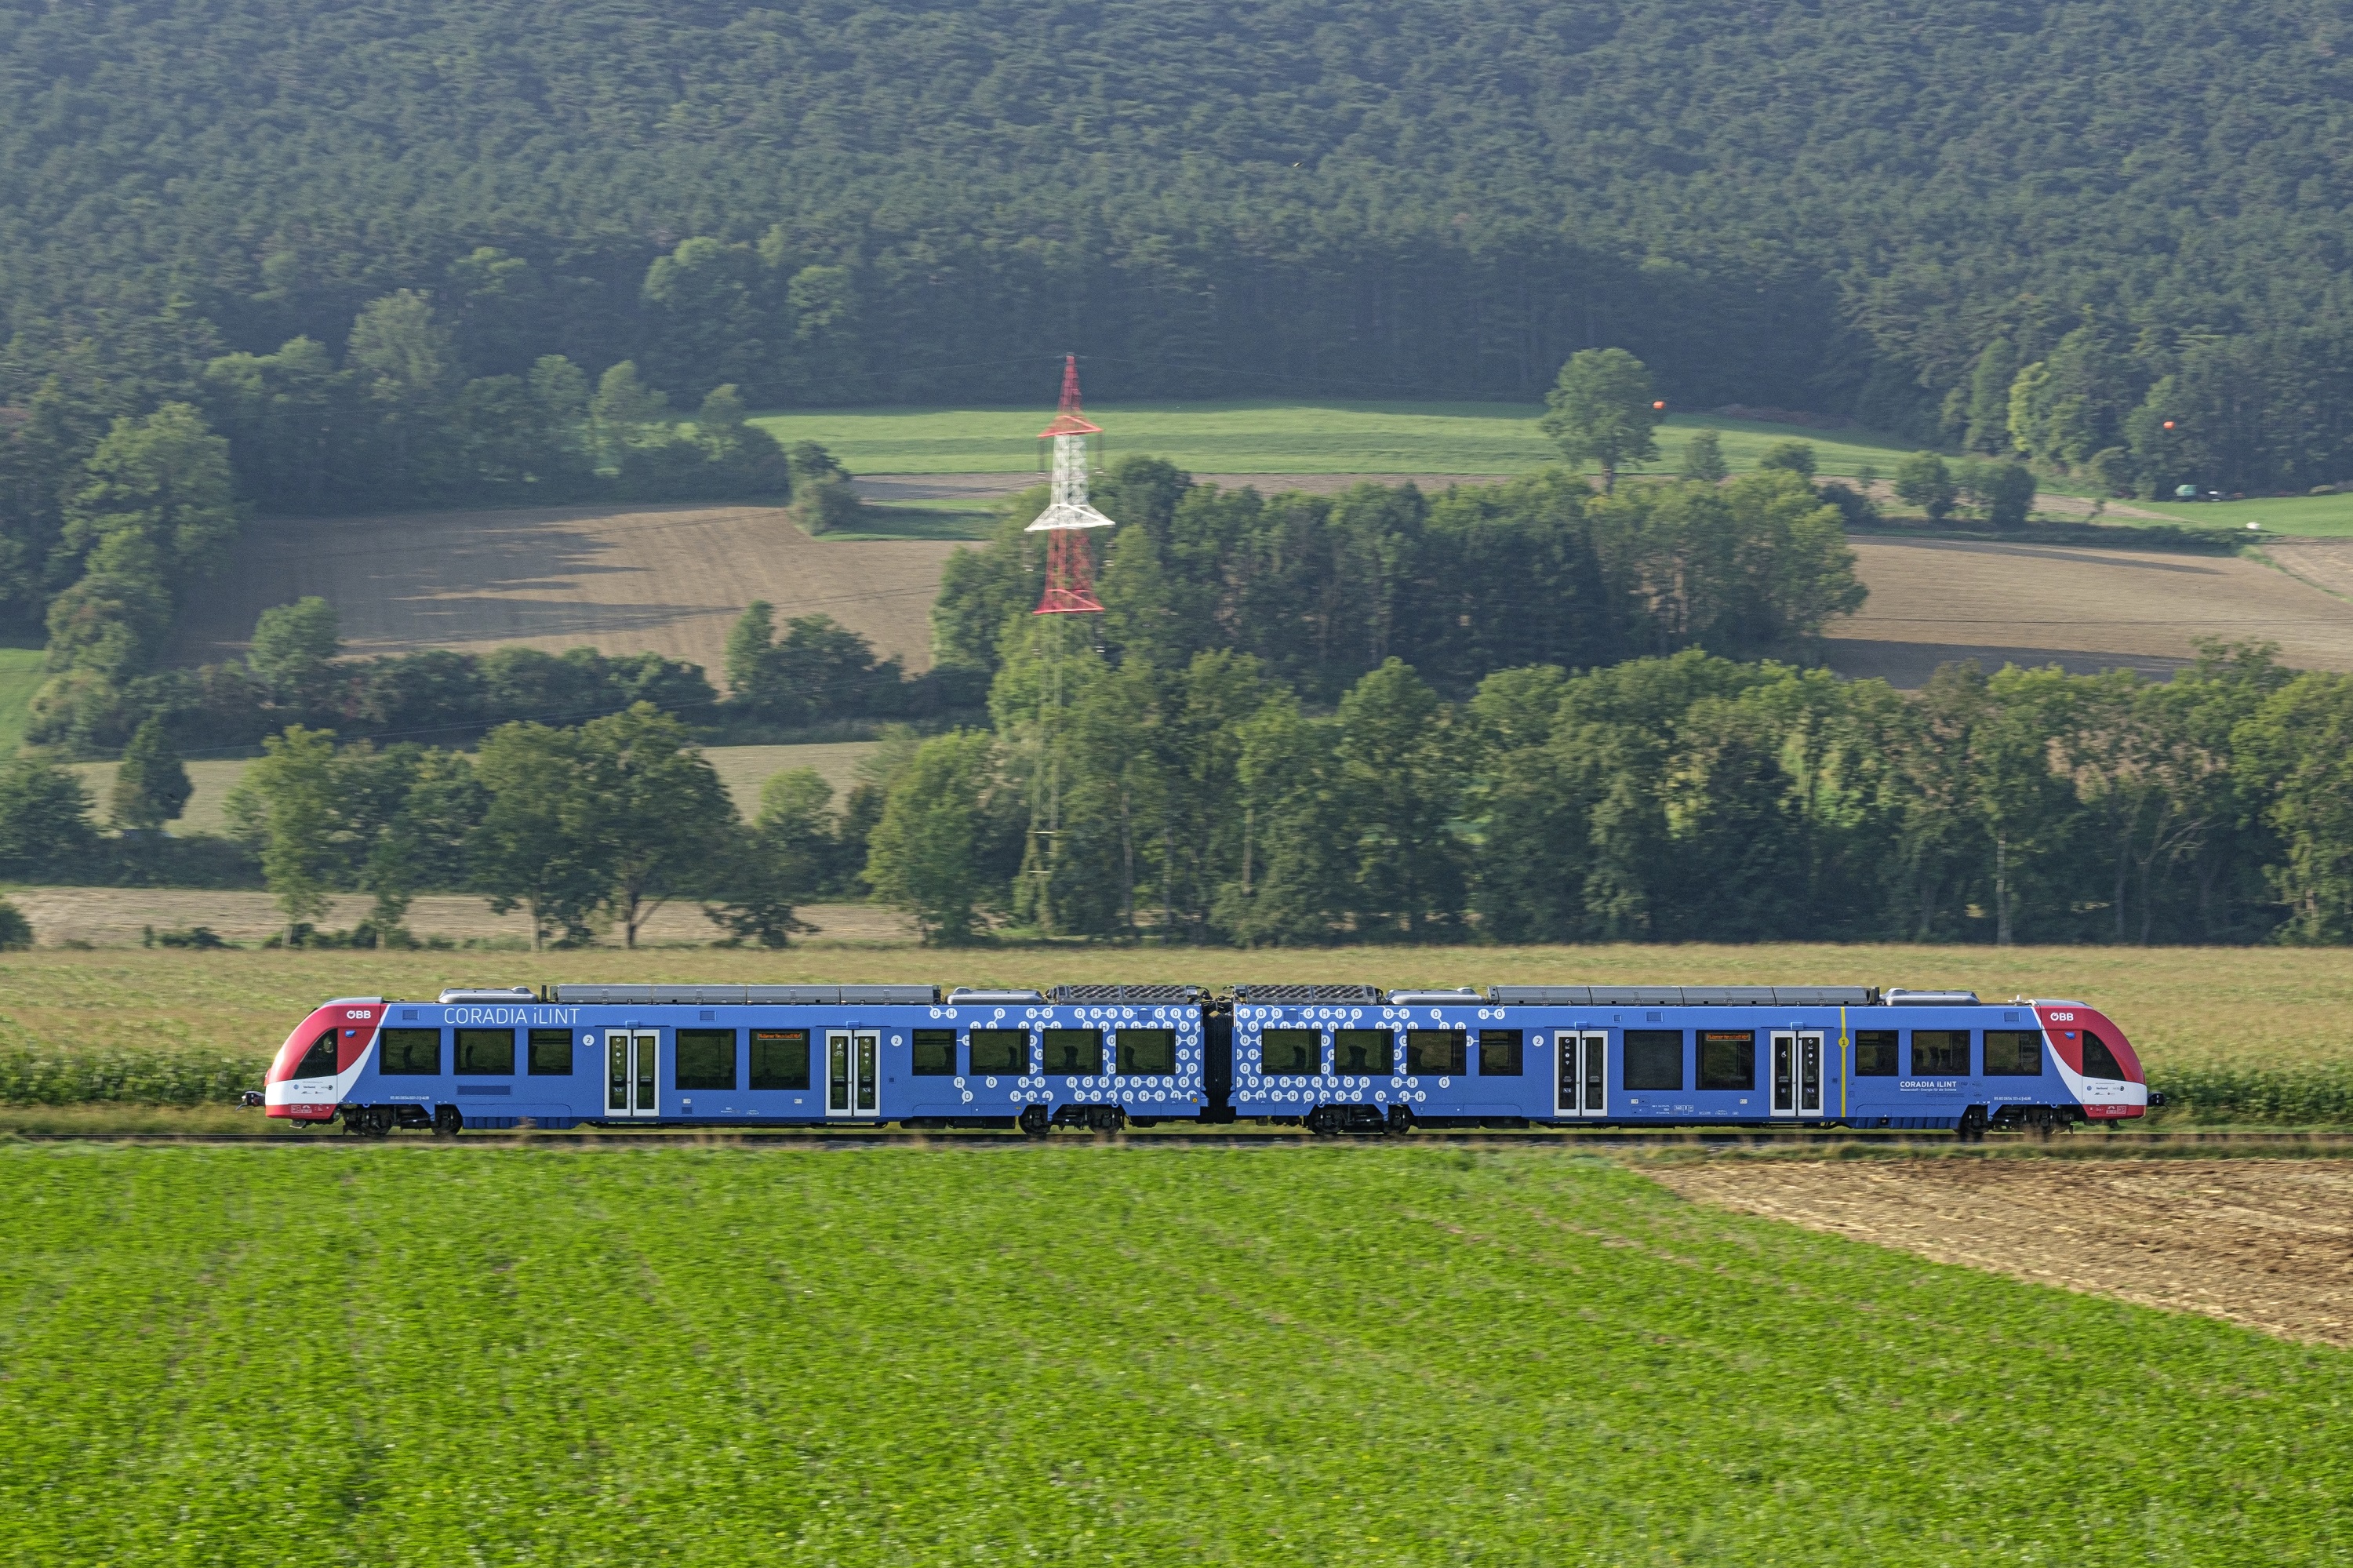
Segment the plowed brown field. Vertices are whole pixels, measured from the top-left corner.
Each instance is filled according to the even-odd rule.
[[[651,650],[720,672],[726,629],[752,599],[767,599],[784,614],[827,612],[915,671],[928,666],[928,609],[954,541],[811,539],[772,507],[599,507],[264,522],[248,532],[229,572],[185,616],[171,657],[185,664],[235,655],[262,609],[315,593],[336,604],[350,650],[361,653],[522,643],[554,650],[591,644],[611,654]],[[1828,662],[1840,673],[1916,687],[1942,662],[1966,658],[2084,671],[2125,665],[2161,677],[2193,659],[2197,638],[2276,641],[2291,665],[2353,670],[2353,541],[2284,540],[2275,550],[2286,571],[2255,559],[2018,544],[1904,539],[1879,535],[1852,540],[1870,599],[1862,613],[1831,631]],[[878,500],[992,493],[1016,482],[1003,475],[863,479]],[[1302,482],[1305,476],[1224,476],[1269,485]],[[1317,487],[1333,488],[1364,475],[1316,475]]]
[[[2353,1160],[2246,1159],[2227,1160],[1953,1160],[1907,1161],[1660,1163],[1651,1173],[1686,1197],[2038,1283],[2221,1318],[2290,1338],[2353,1346]]]
[[[2086,672],[2122,665],[2161,678],[2192,661],[2199,638],[2278,642],[2285,663],[2305,669],[2353,670],[2353,604],[2253,558],[2000,543],[1902,539],[1864,535],[1849,540],[1871,597],[1861,613],[1831,630],[1827,662],[1842,675],[1881,677],[1905,688],[1923,684],[1939,663],[1975,658],[1989,672],[2007,662]],[[2353,582],[2353,542],[2296,541],[2294,554],[2304,577],[2344,570]]]
[[[184,615],[170,657],[180,664],[221,660],[240,652],[261,609],[315,594],[335,605],[348,650],[363,654],[524,644],[554,651],[591,645],[609,654],[650,651],[701,664],[719,681],[726,630],[752,599],[770,600],[780,617],[822,612],[867,637],[881,655],[900,657],[911,672],[929,667],[928,609],[952,543],[924,540],[843,542],[812,539],[775,508],[705,506],[638,508],[602,507],[417,514],[353,519],[274,519],[255,524],[239,543],[231,567]]]

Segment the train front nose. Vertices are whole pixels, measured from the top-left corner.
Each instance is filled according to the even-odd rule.
[[[2082,1004],[2059,1002],[2034,1004],[2068,1088],[2090,1119],[2120,1119],[2143,1116],[2153,1102],[2139,1059],[2120,1028],[2103,1014]]]

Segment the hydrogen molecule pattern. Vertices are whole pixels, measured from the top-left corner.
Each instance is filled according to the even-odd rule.
[[[930,1010],[933,1019],[955,1025],[961,1036],[975,1029],[1021,1029],[1029,1033],[1029,1072],[1018,1075],[966,1075],[954,1079],[963,1104],[971,1105],[985,1093],[990,1104],[1025,1105],[1090,1104],[1120,1105],[1131,1115],[1190,1114],[1191,1107],[1204,1101],[1205,1052],[1198,1007],[1115,1003],[1060,1005],[1039,1003],[971,1006],[936,1005]],[[1166,1075],[1116,1074],[1116,1031],[1122,1027],[1166,1029],[1174,1032],[1176,1073]],[[1102,1056],[1093,1074],[1048,1075],[1044,1071],[1042,1029],[1096,1029],[1103,1032]]]

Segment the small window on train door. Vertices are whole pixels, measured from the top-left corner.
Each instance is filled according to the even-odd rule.
[[[736,1032],[732,1029],[680,1029],[676,1030],[673,1049],[674,1087],[681,1091],[733,1091],[736,1086]]]
[[[1756,1035],[1752,1030],[1699,1032],[1699,1089],[1704,1090],[1753,1090],[1756,1086]]]
[[[433,1028],[395,1029],[383,1029],[379,1038],[379,1073],[385,1075],[438,1075],[441,1069],[441,1031]]]
[[[1467,1032],[1456,1030],[1407,1030],[1407,1075],[1460,1075],[1467,1071]]]
[[[1523,1076],[1524,1035],[1522,1030],[1480,1030],[1479,1038],[1479,1072],[1482,1076]]]
[[[2126,1081],[2126,1075],[2111,1049],[2102,1038],[2086,1029],[2082,1034],[2084,1077],[2113,1081]]]
[[[913,1032],[912,1074],[920,1076],[955,1076],[956,1068],[955,1033],[952,1029],[918,1029]]]
[[[810,1052],[807,1030],[754,1030],[751,1031],[749,1086],[753,1090],[807,1090],[810,1086]]]
[[[571,1075],[574,1072],[574,1042],[572,1030],[534,1028],[528,1031],[528,1071],[531,1075]]]
[[[1169,1075],[1176,1072],[1175,1030],[1150,1028],[1121,1028],[1114,1033],[1114,1068],[1119,1075]]]
[[[1050,1028],[1043,1031],[1044,1071],[1049,1074],[1092,1075],[1103,1073],[1102,1031],[1098,1030]]]
[[[1892,1030],[1861,1030],[1854,1033],[1854,1070],[1857,1076],[1899,1076],[1898,1046],[1898,1033]]]
[[[1264,1029],[1260,1033],[1261,1074],[1283,1075],[1316,1075],[1321,1074],[1321,1032],[1314,1029]]]
[[[315,1039],[304,1054],[293,1075],[297,1080],[335,1076],[337,1073],[337,1029],[330,1027]]]
[[[1916,1076],[1968,1076],[1970,1072],[1968,1031],[1964,1030],[1915,1030],[1912,1034],[1912,1075]]]
[[[511,1075],[515,1070],[515,1034],[512,1029],[459,1029],[454,1031],[456,1062],[455,1072],[460,1075]]]
[[[1395,1040],[1393,1032],[1387,1029],[1341,1029],[1335,1032],[1335,1073],[1341,1075],[1394,1075],[1395,1069]]]
[[[1682,1030],[1627,1030],[1623,1036],[1622,1087],[1630,1091],[1680,1091],[1683,1088],[1684,1035]]]
[[[1987,1030],[1984,1035],[1984,1071],[1987,1075],[2040,1076],[2042,1072],[2042,1037],[2039,1032]]]
[[[976,1075],[997,1074],[1024,1075],[1029,1071],[1029,1035],[1027,1030],[993,1030],[973,1029],[969,1034],[970,1071]]]

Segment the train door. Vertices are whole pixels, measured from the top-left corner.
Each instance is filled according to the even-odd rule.
[[[1607,1034],[1562,1031],[1556,1033],[1557,1065],[1556,1116],[1562,1118],[1600,1118],[1607,1114],[1606,1074]]]
[[[827,1113],[828,1118],[878,1119],[879,1033],[871,1031],[838,1030],[827,1031]]]
[[[1771,1033],[1771,1084],[1770,1114],[1775,1117],[1820,1117],[1822,1113],[1824,1035],[1819,1031],[1776,1031]]]
[[[615,1030],[607,1032],[607,1118],[654,1118],[658,1113],[659,1033],[651,1031]]]

